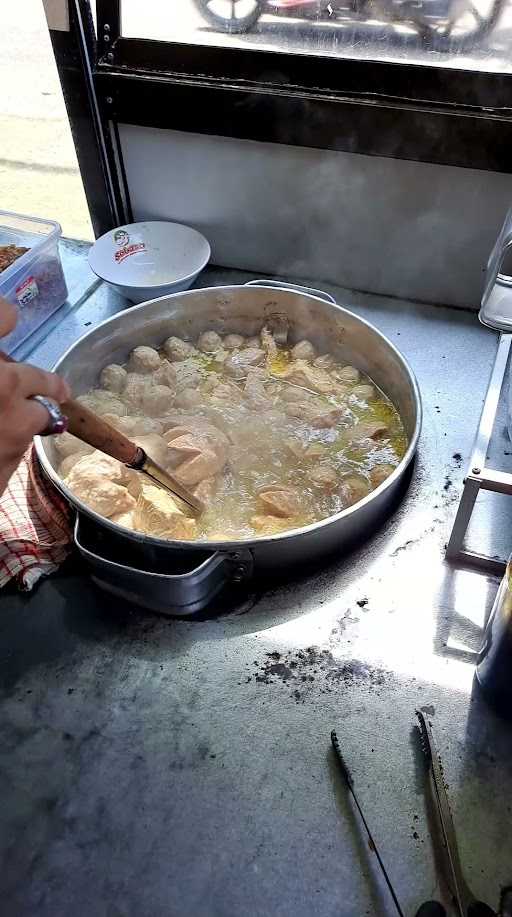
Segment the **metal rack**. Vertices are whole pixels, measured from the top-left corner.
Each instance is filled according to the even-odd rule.
[[[463,493],[455,519],[446,552],[447,559],[453,563],[461,563],[475,567],[489,573],[503,575],[506,565],[506,560],[488,556],[465,548],[465,541],[468,528],[478,495],[483,490],[512,495],[512,474],[487,466],[489,446],[495,425],[496,416],[505,378],[512,341],[512,334],[501,334],[497,352],[484,402],[465,480]]]

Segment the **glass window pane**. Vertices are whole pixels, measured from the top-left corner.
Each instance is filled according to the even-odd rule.
[[[127,36],[205,45],[228,46],[333,56],[349,58],[427,64],[493,72],[512,72],[512,8],[508,0],[144,0],[122,0],[123,35]]]

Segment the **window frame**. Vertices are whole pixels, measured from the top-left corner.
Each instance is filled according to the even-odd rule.
[[[402,62],[367,61],[251,48],[205,46],[122,36],[121,0],[96,0],[97,38],[93,31],[90,0],[69,0],[70,34],[66,37],[51,35],[89,202],[95,209],[98,197],[88,187],[98,172],[89,162],[93,146],[100,160],[108,191],[113,225],[132,214],[117,125],[127,124],[408,160],[507,173],[512,173],[512,75]],[[78,86],[86,87],[89,104],[80,104]],[[93,225],[105,226],[105,211],[96,218],[92,209]],[[97,140],[91,147],[91,120]]]

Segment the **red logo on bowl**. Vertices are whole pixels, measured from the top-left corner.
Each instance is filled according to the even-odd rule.
[[[146,250],[146,243],[137,243],[135,244],[127,245],[115,252],[114,257],[115,262],[119,264],[128,257],[138,252]]]

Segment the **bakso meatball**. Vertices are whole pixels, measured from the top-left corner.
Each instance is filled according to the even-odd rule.
[[[193,345],[175,336],[170,336],[164,343],[163,348],[167,356],[171,362],[180,362],[196,354],[196,350]]]
[[[142,375],[135,373],[129,373],[127,377],[126,385],[122,396],[123,400],[132,413],[139,412],[146,389],[148,388],[149,380]]]
[[[373,400],[376,396],[376,390],[372,385],[368,384],[358,384],[352,389],[351,394],[352,395],[363,401],[368,401]]]
[[[202,379],[202,374],[199,368],[190,360],[185,360],[176,364],[176,389],[178,393],[182,392],[185,388],[192,388],[198,386]]]
[[[342,382],[353,383],[353,384],[358,383],[360,378],[360,374],[356,367],[349,365],[344,366],[344,367],[336,369],[333,374],[337,380]]]
[[[159,367],[153,375],[153,381],[159,385],[165,385],[174,392],[176,389],[176,381],[177,377],[175,368],[169,360],[163,359]]]
[[[100,375],[100,384],[102,388],[115,393],[121,393],[125,387],[127,376],[127,372],[121,365],[115,364],[110,364],[105,366]]]
[[[174,402],[174,406],[178,408],[187,410],[199,406],[203,401],[201,394],[197,389],[191,388],[186,388],[177,395]]]
[[[63,433],[55,436],[53,440],[56,451],[60,458],[64,459],[72,455],[76,455],[81,456],[89,454],[93,452],[94,448],[83,442],[68,432]]]
[[[245,378],[250,367],[260,365],[265,361],[265,351],[260,348],[248,348],[233,353],[225,360],[224,365],[225,372],[231,377],[237,379]]]
[[[154,373],[159,367],[161,362],[161,358],[156,350],[148,346],[138,346],[131,352],[128,365],[129,372],[145,374]]]
[[[127,413],[126,407],[121,399],[109,391],[101,390],[93,390],[87,394],[79,396],[76,400],[81,404],[98,414],[102,416],[105,414],[114,414],[118,416],[122,416]]]
[[[102,419],[104,420],[116,429],[123,432],[126,432],[126,427],[125,422],[130,420],[127,416],[119,416],[115,414],[110,413],[106,413],[102,415]]]
[[[291,354],[293,360],[300,360],[313,361],[317,355],[312,344],[307,340],[302,340],[295,345],[292,349]]]
[[[127,415],[127,408],[123,401],[120,398],[112,397],[103,403],[100,402],[97,412],[100,416],[105,416],[106,414],[121,417]]]
[[[163,415],[169,411],[174,399],[174,394],[166,385],[154,385],[148,387],[145,392],[142,399],[142,411],[151,417],[155,417]]]
[[[204,353],[214,353],[222,348],[222,339],[215,331],[206,331],[199,336],[197,348]]]
[[[137,415],[132,415],[128,417],[114,417],[114,415],[104,414],[103,419],[108,421],[114,427],[119,430],[127,436],[132,436],[136,433],[142,435],[149,433],[162,433],[162,425],[159,420],[155,420],[151,417],[140,417]]]
[[[328,371],[333,369],[335,365],[335,361],[333,357],[329,354],[325,354],[320,356],[315,359],[313,365],[317,368]]]
[[[230,350],[238,349],[244,346],[245,342],[245,338],[243,336],[236,334],[229,334],[224,338],[223,345],[225,349]]]
[[[144,435],[156,433],[157,434],[161,434],[163,429],[163,425],[161,421],[148,417],[136,416],[131,418],[131,431],[132,435]]]
[[[260,348],[261,346],[261,340],[259,336],[254,336],[248,338],[245,343],[247,348]]]

